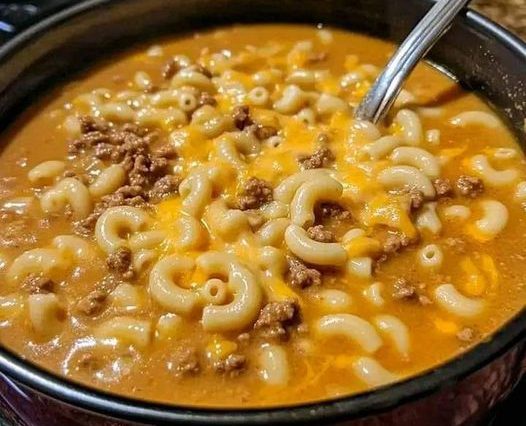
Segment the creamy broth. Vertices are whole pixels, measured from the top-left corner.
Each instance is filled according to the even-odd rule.
[[[484,102],[427,64],[417,66],[387,121],[378,126],[353,120],[352,112],[395,47],[387,42],[338,30],[286,25],[232,27],[161,42],[112,60],[54,92],[25,113],[1,138],[0,187],[3,226],[0,232],[0,342],[23,357],[61,375],[101,389],[138,398],[178,404],[239,407],[293,404],[347,395],[405,378],[442,364],[486,338],[525,306],[526,166],[524,156],[512,134]]]

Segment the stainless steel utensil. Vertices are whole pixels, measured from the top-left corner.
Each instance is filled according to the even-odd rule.
[[[411,32],[391,58],[355,111],[355,118],[365,120],[376,123],[382,119],[388,111],[398,95],[405,81],[416,65],[448,29],[459,12],[468,4],[470,0],[438,0]]]

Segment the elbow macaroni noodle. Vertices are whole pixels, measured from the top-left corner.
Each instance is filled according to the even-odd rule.
[[[494,115],[487,112],[481,111],[467,111],[458,114],[450,119],[450,124],[456,127],[464,127],[472,125],[485,126],[491,128],[498,128],[501,124],[500,120]]]
[[[288,383],[290,374],[286,351],[282,347],[275,345],[265,345],[260,350],[258,358],[260,366],[259,373],[260,376],[264,382],[272,386],[284,386]]]
[[[430,178],[437,178],[440,174],[440,165],[436,158],[430,153],[422,148],[412,147],[399,147],[394,149],[391,155],[391,159],[394,164],[403,164],[415,167]]]
[[[380,315],[374,318],[374,322],[377,328],[382,332],[386,334],[389,338],[393,340],[395,346],[398,352],[405,358],[409,357],[410,343],[410,337],[408,328],[401,320],[394,316],[390,315]]]
[[[484,302],[480,300],[469,298],[460,293],[453,284],[442,284],[435,289],[435,296],[436,300],[440,307],[453,314],[462,317],[472,317],[480,314],[484,308]]]
[[[150,221],[148,214],[142,210],[134,207],[124,206],[108,208],[100,217],[97,221],[96,225],[95,234],[99,247],[107,253],[111,253],[119,248],[129,246],[128,239],[124,238],[123,235],[134,234],[146,229]]]
[[[419,252],[419,262],[424,268],[435,269],[435,270],[440,268],[443,262],[443,253],[440,247],[435,244],[430,244],[423,247]]]
[[[59,333],[62,329],[65,317],[65,314],[64,310],[55,294],[51,293],[47,294],[33,294],[28,297],[28,309],[30,322],[34,330],[40,335],[49,338]]]
[[[233,295],[232,301],[226,305],[209,305],[204,308],[202,320],[204,329],[212,331],[229,331],[242,329],[252,322],[256,317],[262,301],[262,293],[261,288],[254,275],[246,268],[227,255],[220,253],[209,252],[200,256],[197,261],[199,267],[207,274],[219,274],[227,276],[228,280],[228,287]]]
[[[297,190],[291,202],[291,210],[290,214],[292,222],[296,225],[303,227],[307,227],[313,225],[315,220],[314,208],[320,201],[337,201],[341,196],[343,189],[341,184],[332,178],[323,176],[316,180],[303,183]]]
[[[435,190],[431,182],[427,176],[416,168],[411,166],[402,166],[392,166],[381,171],[378,177],[378,181],[387,188],[417,188],[422,194],[428,198],[433,198],[435,194]]]
[[[41,207],[44,212],[53,214],[61,212],[68,204],[71,208],[74,216],[78,218],[82,218],[86,216],[90,213],[92,205],[91,195],[88,189],[85,185],[76,179],[72,178],[65,178],[60,181],[52,188],[47,191],[42,195],[41,202]]]
[[[392,135],[387,136],[383,136],[379,138],[373,142],[369,143],[363,147],[363,151],[373,160],[380,160],[395,149],[403,144],[402,138]]]
[[[65,270],[69,265],[68,259],[61,250],[54,248],[37,248],[25,252],[18,256],[9,267],[7,271],[7,278],[13,282],[19,282],[25,278],[30,274],[34,274],[55,275]]]
[[[372,304],[377,307],[381,307],[385,305],[385,300],[382,296],[383,286],[381,282],[376,282],[371,284],[366,288],[365,288],[363,292],[363,296]]]
[[[140,320],[128,317],[114,317],[99,325],[94,331],[95,337],[102,339],[114,339],[121,343],[134,345],[139,348],[144,348],[149,345],[152,337],[152,328],[150,322],[145,320]]]
[[[485,155],[480,154],[471,158],[471,162],[470,162],[472,170],[482,178],[487,185],[492,186],[502,186],[511,184],[518,178],[519,174],[518,170],[514,169],[501,170],[501,171],[494,169]]]
[[[92,196],[96,197],[100,197],[112,193],[122,186],[125,183],[126,177],[124,168],[120,165],[113,165],[102,171],[95,181],[90,185],[89,190]]]
[[[379,362],[370,357],[360,357],[355,360],[352,366],[357,377],[371,387],[378,387],[397,380],[397,376],[384,368]]]
[[[55,160],[51,160],[40,163],[28,172],[28,178],[31,183],[36,184],[40,184],[48,182],[51,182],[63,172],[66,166],[64,162]]]
[[[193,289],[189,288],[185,288],[179,285],[177,275],[187,274],[193,270],[195,266],[195,262],[190,258],[176,255],[171,255],[157,262],[150,273],[149,282],[149,289],[152,296],[156,301],[171,312],[181,315],[188,315],[192,313],[200,303],[200,295]]]
[[[397,125],[401,127],[401,135],[403,140],[408,144],[413,146],[420,145],[422,141],[423,137],[423,133],[421,121],[419,117],[415,112],[408,109],[401,109],[397,114],[394,121]]]
[[[373,326],[365,320],[352,314],[335,314],[323,316],[316,325],[317,332],[325,336],[338,335],[350,338],[367,353],[375,353],[382,345],[382,340]]]
[[[418,228],[422,230],[426,230],[434,234],[439,234],[442,229],[442,224],[439,217],[436,212],[437,203],[427,203],[423,210],[418,216],[416,220],[416,224]]]
[[[328,170],[322,169],[314,169],[300,172],[286,178],[274,189],[274,199],[283,203],[290,203],[298,190],[304,183],[317,181],[319,179],[328,175]]]
[[[484,200],[480,202],[483,215],[480,219],[476,220],[469,228],[471,230],[471,234],[476,238],[482,240],[488,240],[492,239],[500,233],[507,226],[509,214],[505,205],[498,201],[494,200]]]
[[[346,262],[347,256],[346,252],[342,245],[337,243],[327,243],[315,241],[308,237],[307,232],[297,225],[289,225],[285,231],[285,241],[289,249],[294,254],[306,262],[317,265],[333,265],[338,266]]]

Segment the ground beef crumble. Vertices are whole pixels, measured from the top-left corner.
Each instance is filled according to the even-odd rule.
[[[451,196],[453,192],[453,188],[449,179],[443,178],[438,178],[433,181],[433,185],[435,189],[437,198],[447,197]]]
[[[257,125],[254,130],[254,134],[258,140],[265,140],[273,136],[277,135],[278,131],[278,129],[272,126]]]
[[[103,308],[109,292],[102,290],[98,289],[93,291],[79,301],[76,306],[78,311],[83,314],[89,316],[95,315],[101,312]]]
[[[213,368],[216,372],[226,374],[233,376],[237,375],[245,369],[246,365],[246,357],[243,355],[234,353],[229,355],[223,360],[217,361],[213,363]]]
[[[189,67],[190,70],[195,71],[201,74],[202,74],[208,78],[212,78],[213,76],[212,72],[207,68],[203,65],[198,63],[196,64],[194,64]]]
[[[417,292],[416,287],[412,285],[404,278],[399,278],[394,282],[392,296],[396,299],[410,299],[416,296]]]
[[[131,160],[130,163],[124,163],[125,169],[127,171],[130,184],[134,186],[141,186],[144,190],[166,174],[169,160],[164,157],[151,156],[140,154]]]
[[[308,237],[316,241],[326,243],[335,242],[335,237],[333,233],[322,225],[316,225],[308,228],[307,233]]]
[[[167,159],[173,159],[177,158],[178,155],[176,150],[173,146],[169,145],[164,145],[158,149],[154,152],[154,156],[159,157],[163,157]]]
[[[125,124],[119,127],[111,126],[107,123],[89,116],[80,117],[82,133],[80,137],[70,142],[70,153],[74,156],[91,154],[100,159],[121,164],[127,174],[127,183],[112,194],[102,197],[95,205],[93,212],[86,218],[74,224],[75,230],[80,235],[90,235],[93,231],[96,221],[107,208],[124,205],[146,208],[150,202],[157,202],[177,192],[180,177],[170,174],[170,161],[178,157],[174,147],[165,144],[154,152],[151,145],[160,138],[157,133],[133,124]]]
[[[468,197],[474,198],[481,194],[484,190],[484,185],[483,181],[479,178],[467,175],[461,175],[457,180],[456,185],[458,190],[461,195]]]
[[[79,368],[87,370],[92,373],[100,369],[102,366],[99,358],[95,356],[95,354],[91,352],[86,352],[79,356],[78,363]]]
[[[74,227],[76,233],[85,236],[89,236],[94,230],[96,222],[102,213],[107,209],[111,207],[122,206],[132,206],[142,208],[148,207],[148,204],[145,198],[142,194],[142,188],[129,186],[128,185],[122,187],[114,193],[103,197],[101,199],[95,206],[93,212],[84,219],[77,221],[73,223]]]
[[[269,183],[261,179],[255,177],[251,177],[244,183],[242,194],[238,200],[238,208],[242,210],[256,209],[273,200],[273,190]]]
[[[267,303],[261,310],[259,316],[254,325],[254,329],[260,331],[264,337],[284,339],[288,338],[289,332],[288,328],[298,322],[299,318],[299,307],[295,301],[276,301]]]
[[[175,374],[179,376],[198,373],[200,370],[200,364],[197,350],[192,347],[180,347],[175,350],[172,360]]]
[[[216,106],[217,105],[217,101],[214,96],[207,92],[202,92],[199,97],[198,101],[198,105],[201,106],[208,105],[212,106]]]
[[[321,202],[318,207],[317,205],[316,211],[316,215],[317,219],[322,222],[329,219],[332,219],[340,221],[351,220],[352,218],[351,212],[345,209],[340,205],[336,203],[324,202],[326,203]]]
[[[163,177],[156,181],[152,188],[148,193],[149,199],[153,202],[157,202],[163,199],[173,195],[177,193],[181,179],[179,176],[172,175],[168,175]]]
[[[36,274],[30,274],[22,281],[21,288],[31,294],[46,293],[52,292],[55,285],[54,281],[49,278]]]
[[[386,237],[383,243],[383,252],[388,255],[396,253],[403,249],[411,244],[411,240],[406,236],[398,232],[388,232]]]
[[[420,191],[414,188],[409,191],[410,205],[410,207],[411,211],[415,211],[420,209],[423,205],[425,200],[424,198],[424,194]]]
[[[161,68],[161,74],[164,80],[168,80],[172,79],[181,69],[186,69],[200,73],[204,75],[209,78],[211,78],[212,74],[209,69],[204,66],[200,64],[187,64],[185,59],[173,57],[166,61]]]
[[[170,58],[167,62],[165,62],[161,68],[161,74],[163,78],[163,79],[168,80],[172,78],[182,67],[180,63],[174,58]]]
[[[472,328],[466,327],[465,327],[456,334],[457,339],[463,342],[468,343],[472,341],[475,337],[475,332]]]
[[[448,248],[456,253],[462,254],[466,253],[467,249],[467,245],[466,241],[459,237],[449,237],[444,240],[444,243]]]
[[[253,122],[250,116],[250,108],[246,105],[241,105],[235,107],[232,113],[233,122],[237,129],[242,130],[249,126],[253,124]]]
[[[335,157],[331,150],[327,147],[321,147],[316,150],[312,155],[301,155],[298,157],[298,161],[303,169],[313,169],[326,167],[333,161]]]
[[[287,260],[289,269],[288,274],[290,283],[292,287],[300,288],[303,289],[312,286],[316,286],[321,284],[321,272],[316,269],[307,267],[305,264],[298,259],[290,256]]]
[[[95,118],[91,116],[80,116],[79,119],[80,126],[80,130],[82,134],[86,134],[92,132],[105,132],[109,129],[109,125],[105,121]]]
[[[106,260],[106,264],[109,270],[116,273],[120,274],[125,279],[131,279],[134,275],[134,271],[132,265],[132,253],[130,249],[125,247],[120,247],[108,256]]]
[[[407,279],[403,278],[399,278],[393,283],[393,288],[392,295],[394,299],[401,300],[417,300],[420,304],[425,305],[431,304],[432,302],[426,295],[420,294],[419,290],[423,290],[423,286],[420,286],[420,288],[410,283]]]

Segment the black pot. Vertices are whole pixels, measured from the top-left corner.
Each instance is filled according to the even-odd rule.
[[[490,338],[466,353],[443,365],[404,381],[362,394],[330,401],[283,408],[236,410],[201,409],[145,402],[113,395],[73,383],[26,362],[5,348],[0,348],[0,405],[20,423],[30,425],[211,424],[218,425],[257,424],[438,425],[466,425],[479,423],[502,398],[508,394],[526,370],[526,309],[520,313]],[[103,56],[157,36],[191,31],[214,25],[245,22],[293,22],[324,23],[400,42],[433,2],[429,0],[301,0],[105,0],[89,0],[52,16],[27,30],[0,48],[0,131],[8,126],[23,109],[37,101],[43,91],[62,82]],[[521,143],[526,145],[524,123],[526,107],[526,90],[524,79],[526,68],[526,45],[497,25],[472,11],[466,11],[456,21],[453,27],[429,54],[430,61],[456,77],[463,85],[478,92],[489,101],[515,131]],[[64,0],[51,2],[59,7]],[[39,10],[28,8],[29,12],[37,14]]]

